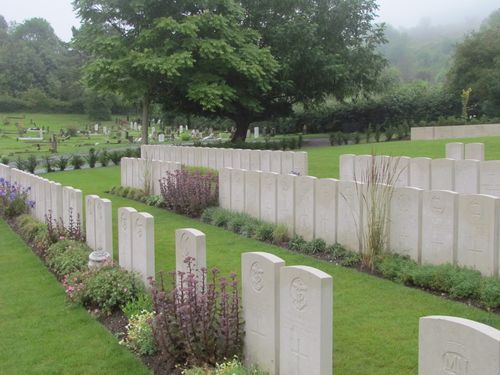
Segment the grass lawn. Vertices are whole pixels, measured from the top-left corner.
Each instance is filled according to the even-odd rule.
[[[102,326],[88,314],[83,308],[67,305],[64,291],[53,275],[49,273],[41,262],[15,233],[11,231],[5,222],[0,219],[0,330],[1,334],[0,345],[0,374],[149,374],[148,370]]]
[[[103,168],[49,174],[48,178],[82,189],[85,194],[97,194],[113,201],[115,258],[117,253],[116,211],[120,207],[129,206],[152,214],[155,218],[155,232],[156,270],[172,270],[175,266],[174,235],[175,229],[189,227],[199,229],[207,235],[207,260],[209,267],[217,266],[224,274],[234,271],[240,273],[240,257],[242,252],[253,251],[264,251],[272,253],[285,259],[288,265],[306,265],[318,268],[332,275],[334,288],[334,373],[341,375],[390,375],[417,374],[418,322],[420,317],[430,315],[451,315],[475,320],[500,328],[500,316],[488,313],[461,303],[449,301],[419,290],[405,287],[392,282],[374,277],[253,240],[232,233],[170,212],[104,193],[109,187],[119,184],[119,167]],[[310,156],[310,163],[320,163],[324,160],[336,160],[338,148],[323,148]],[[335,168],[329,166],[322,169],[324,175],[335,176]],[[311,171],[316,175],[321,168],[311,166]],[[348,152],[353,152],[356,147],[352,146]],[[367,151],[359,149],[358,153]]]
[[[469,143],[480,142],[485,144],[485,155],[487,160],[500,160],[500,137],[484,137],[482,138],[474,138],[443,140],[421,141],[397,141],[365,144],[323,147],[319,147],[305,148],[309,155],[309,174],[313,176],[327,178],[338,178],[339,172],[339,157],[343,154],[369,154],[373,153],[394,156],[445,158],[445,144],[451,142],[458,142]]]

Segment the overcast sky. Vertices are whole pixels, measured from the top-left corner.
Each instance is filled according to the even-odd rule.
[[[476,21],[484,18],[494,10],[500,8],[500,0],[378,0],[380,5],[380,20],[396,26],[410,27],[418,24],[423,18],[427,18],[435,25],[458,23],[469,20]],[[27,18],[40,17],[47,19],[55,30],[56,34],[64,41],[69,41],[71,37],[71,26],[78,26],[79,22],[72,10],[71,0],[0,0],[0,13],[8,22],[12,21],[21,22]]]

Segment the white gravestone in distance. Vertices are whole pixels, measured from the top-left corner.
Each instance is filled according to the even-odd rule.
[[[494,276],[498,274],[499,239],[500,213],[500,198],[484,195],[470,195],[464,194],[459,196],[458,227],[457,264],[461,266],[471,267],[480,271],[483,275]]]
[[[454,189],[457,193],[474,194],[479,194],[479,178],[480,162],[476,160],[457,160],[455,163],[455,171],[454,175],[455,179],[454,185]]]
[[[202,283],[202,274],[201,269],[206,267],[206,237],[204,233],[196,229],[188,228],[184,228],[182,229],[177,229],[175,233],[176,237],[176,247],[175,251],[176,265],[176,272],[182,272],[186,273],[189,271],[188,264],[185,262],[188,257],[193,258],[191,265],[192,271],[197,274],[199,283]],[[177,275],[177,282],[180,283],[179,275]]]
[[[132,219],[132,213],[138,212],[134,208],[126,207],[122,207],[118,209],[118,231],[119,265],[126,270],[132,271],[132,267],[133,261],[132,257],[133,255],[132,244],[133,240]]]
[[[245,171],[245,184],[244,188],[245,192],[245,203],[244,212],[255,218],[260,218],[260,201],[261,197],[260,184],[260,177],[262,172],[258,171]]]
[[[244,356],[247,364],[254,364],[271,375],[279,375],[279,340],[280,302],[280,268],[285,265],[284,260],[272,254],[261,252],[242,253],[242,299],[243,315],[245,322],[245,331]]]
[[[353,154],[344,154],[340,156],[339,161],[339,172],[340,180],[345,181],[354,181],[354,167],[355,155]]]
[[[420,261],[421,239],[421,227],[422,189],[409,187],[394,188],[390,205],[390,229],[389,244],[390,250],[401,255],[409,256],[416,261]]]
[[[338,180],[334,179],[318,179],[316,182],[315,192],[316,196],[315,201],[315,238],[319,238],[324,240],[329,245],[335,244],[337,240],[336,236],[337,222],[337,196],[338,198],[337,186]]]
[[[431,186],[432,190],[449,190],[454,191],[454,174],[455,166],[454,168],[455,161],[451,159],[433,159],[431,162]]]
[[[237,212],[244,212],[245,206],[245,170],[237,169],[231,169],[231,210]]]
[[[500,375],[500,331],[484,324],[462,318],[445,316],[428,316],[420,318],[419,327],[419,375]]]
[[[333,287],[331,276],[315,268],[304,266],[293,266],[280,268],[280,374],[313,375],[332,375],[332,347],[333,321],[332,317],[333,301],[332,293]]]
[[[362,185],[352,181],[339,181],[338,186],[338,206],[337,229],[337,242],[352,251],[359,252],[362,233],[361,230],[361,225],[363,218],[363,208],[361,202],[361,198],[360,189],[362,189]]]
[[[277,217],[277,178],[278,174],[270,172],[262,172],[261,177],[261,197],[260,204],[261,202],[260,210],[261,220],[271,223],[276,223]]]
[[[476,160],[483,161],[485,160],[484,153],[485,155],[484,148],[484,144],[482,143],[467,143],[469,144],[465,144],[465,159],[471,159]]]
[[[148,213],[142,212],[131,212],[132,228],[132,270],[140,274],[145,285],[149,287],[149,282],[148,278],[154,278],[155,274],[154,233],[154,217]]]
[[[287,174],[290,172],[283,172],[282,167],[282,159],[283,151],[273,151],[271,155],[271,157],[270,168],[271,172],[282,174],[280,173]]]
[[[314,239],[315,219],[315,185],[317,178],[309,176],[298,176],[295,180],[295,233],[303,238],[307,241],[310,241]]]
[[[289,174],[280,174],[277,178],[277,223],[285,225],[287,227],[289,236],[292,237],[295,233],[295,180],[297,176]]]
[[[259,138],[259,127],[254,127],[254,138]]]
[[[420,157],[410,159],[410,174],[409,183],[411,187],[419,188],[425,190],[431,190],[431,158]]]
[[[454,142],[452,143],[447,143],[445,147],[446,158],[449,159],[459,160],[463,160],[465,155],[465,148],[463,143],[458,142]]]
[[[424,264],[433,264],[438,265],[447,263],[456,264],[457,227],[458,223],[457,219],[458,207],[458,194],[450,191],[423,191],[422,216],[422,251],[421,262]]]
[[[232,168],[224,168],[219,171],[219,207],[226,209],[231,209],[231,174]]]
[[[493,160],[491,161],[486,161],[480,162],[480,193],[495,196],[500,197],[500,160]]]

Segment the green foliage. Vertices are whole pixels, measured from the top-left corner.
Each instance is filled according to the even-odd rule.
[[[286,226],[282,224],[278,224],[274,229],[272,235],[272,243],[276,245],[282,245],[288,242],[289,241],[288,230]]]
[[[54,171],[52,167],[53,165],[53,163],[49,155],[45,155],[43,159],[44,162],[44,166],[48,174]]]
[[[43,233],[46,228],[44,224],[38,221],[28,214],[22,214],[16,218],[16,224],[18,228],[19,233],[24,240],[29,243],[34,242],[35,238],[39,233]]]
[[[95,148],[90,148],[88,154],[85,158],[90,168],[94,168],[96,164],[99,159],[99,152],[94,149]]]
[[[319,254],[325,253],[326,251],[326,244],[324,240],[320,239],[315,239],[310,241],[309,241],[307,245],[304,250],[305,250],[305,253],[314,255]]]
[[[71,164],[75,170],[81,169],[84,163],[84,160],[81,155],[75,154],[70,158]]]
[[[307,241],[305,240],[300,236],[295,235],[290,241],[288,244],[288,248],[291,250],[299,252],[303,251],[303,249],[305,249],[307,245]]]
[[[130,301],[125,304],[121,308],[124,314],[129,318],[133,316],[139,314],[144,311],[150,312],[153,311],[153,302],[150,293],[140,293],[137,298]]]
[[[91,250],[88,246],[81,242],[70,240],[64,240],[55,243],[48,248],[46,254],[46,262],[50,269],[60,277],[79,271],[82,271],[86,269],[89,255]]]
[[[119,165],[122,157],[123,155],[123,153],[119,151],[112,151],[114,152],[110,152],[109,155],[110,160],[112,161],[114,165]]]
[[[152,355],[156,351],[154,337],[152,327],[152,322],[154,317],[154,313],[150,311],[145,310],[133,315],[129,318],[129,322],[126,327],[127,331],[127,335],[126,339],[120,342],[132,350],[140,355]]]
[[[107,167],[110,161],[110,157],[107,151],[106,150],[102,150],[99,154],[98,157],[99,163],[100,163],[102,167]]]
[[[25,169],[26,167],[27,171],[33,174],[35,171],[38,164],[38,163],[37,159],[35,155],[31,154],[27,159],[25,165]]]
[[[54,164],[60,171],[64,171],[66,168],[68,164],[70,159],[69,158],[64,156],[65,155],[61,155],[60,157],[55,160]]]
[[[217,364],[215,368],[199,367],[183,370],[183,375],[268,375],[268,373],[261,370],[254,366],[249,367],[245,367],[237,358],[233,358],[235,359],[219,364]]]
[[[273,240],[273,235],[275,226],[271,224],[262,222],[257,227],[254,234],[254,238],[260,241],[268,242],[272,242]]]

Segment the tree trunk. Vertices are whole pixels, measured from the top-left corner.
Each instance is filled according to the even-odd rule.
[[[249,128],[250,122],[247,118],[235,118],[234,120],[236,124],[236,130],[231,140],[231,142],[245,142],[248,128]]]
[[[150,98],[148,93],[147,92],[144,96],[142,104],[142,143],[144,144],[148,144],[148,136],[149,118],[150,102]]]

